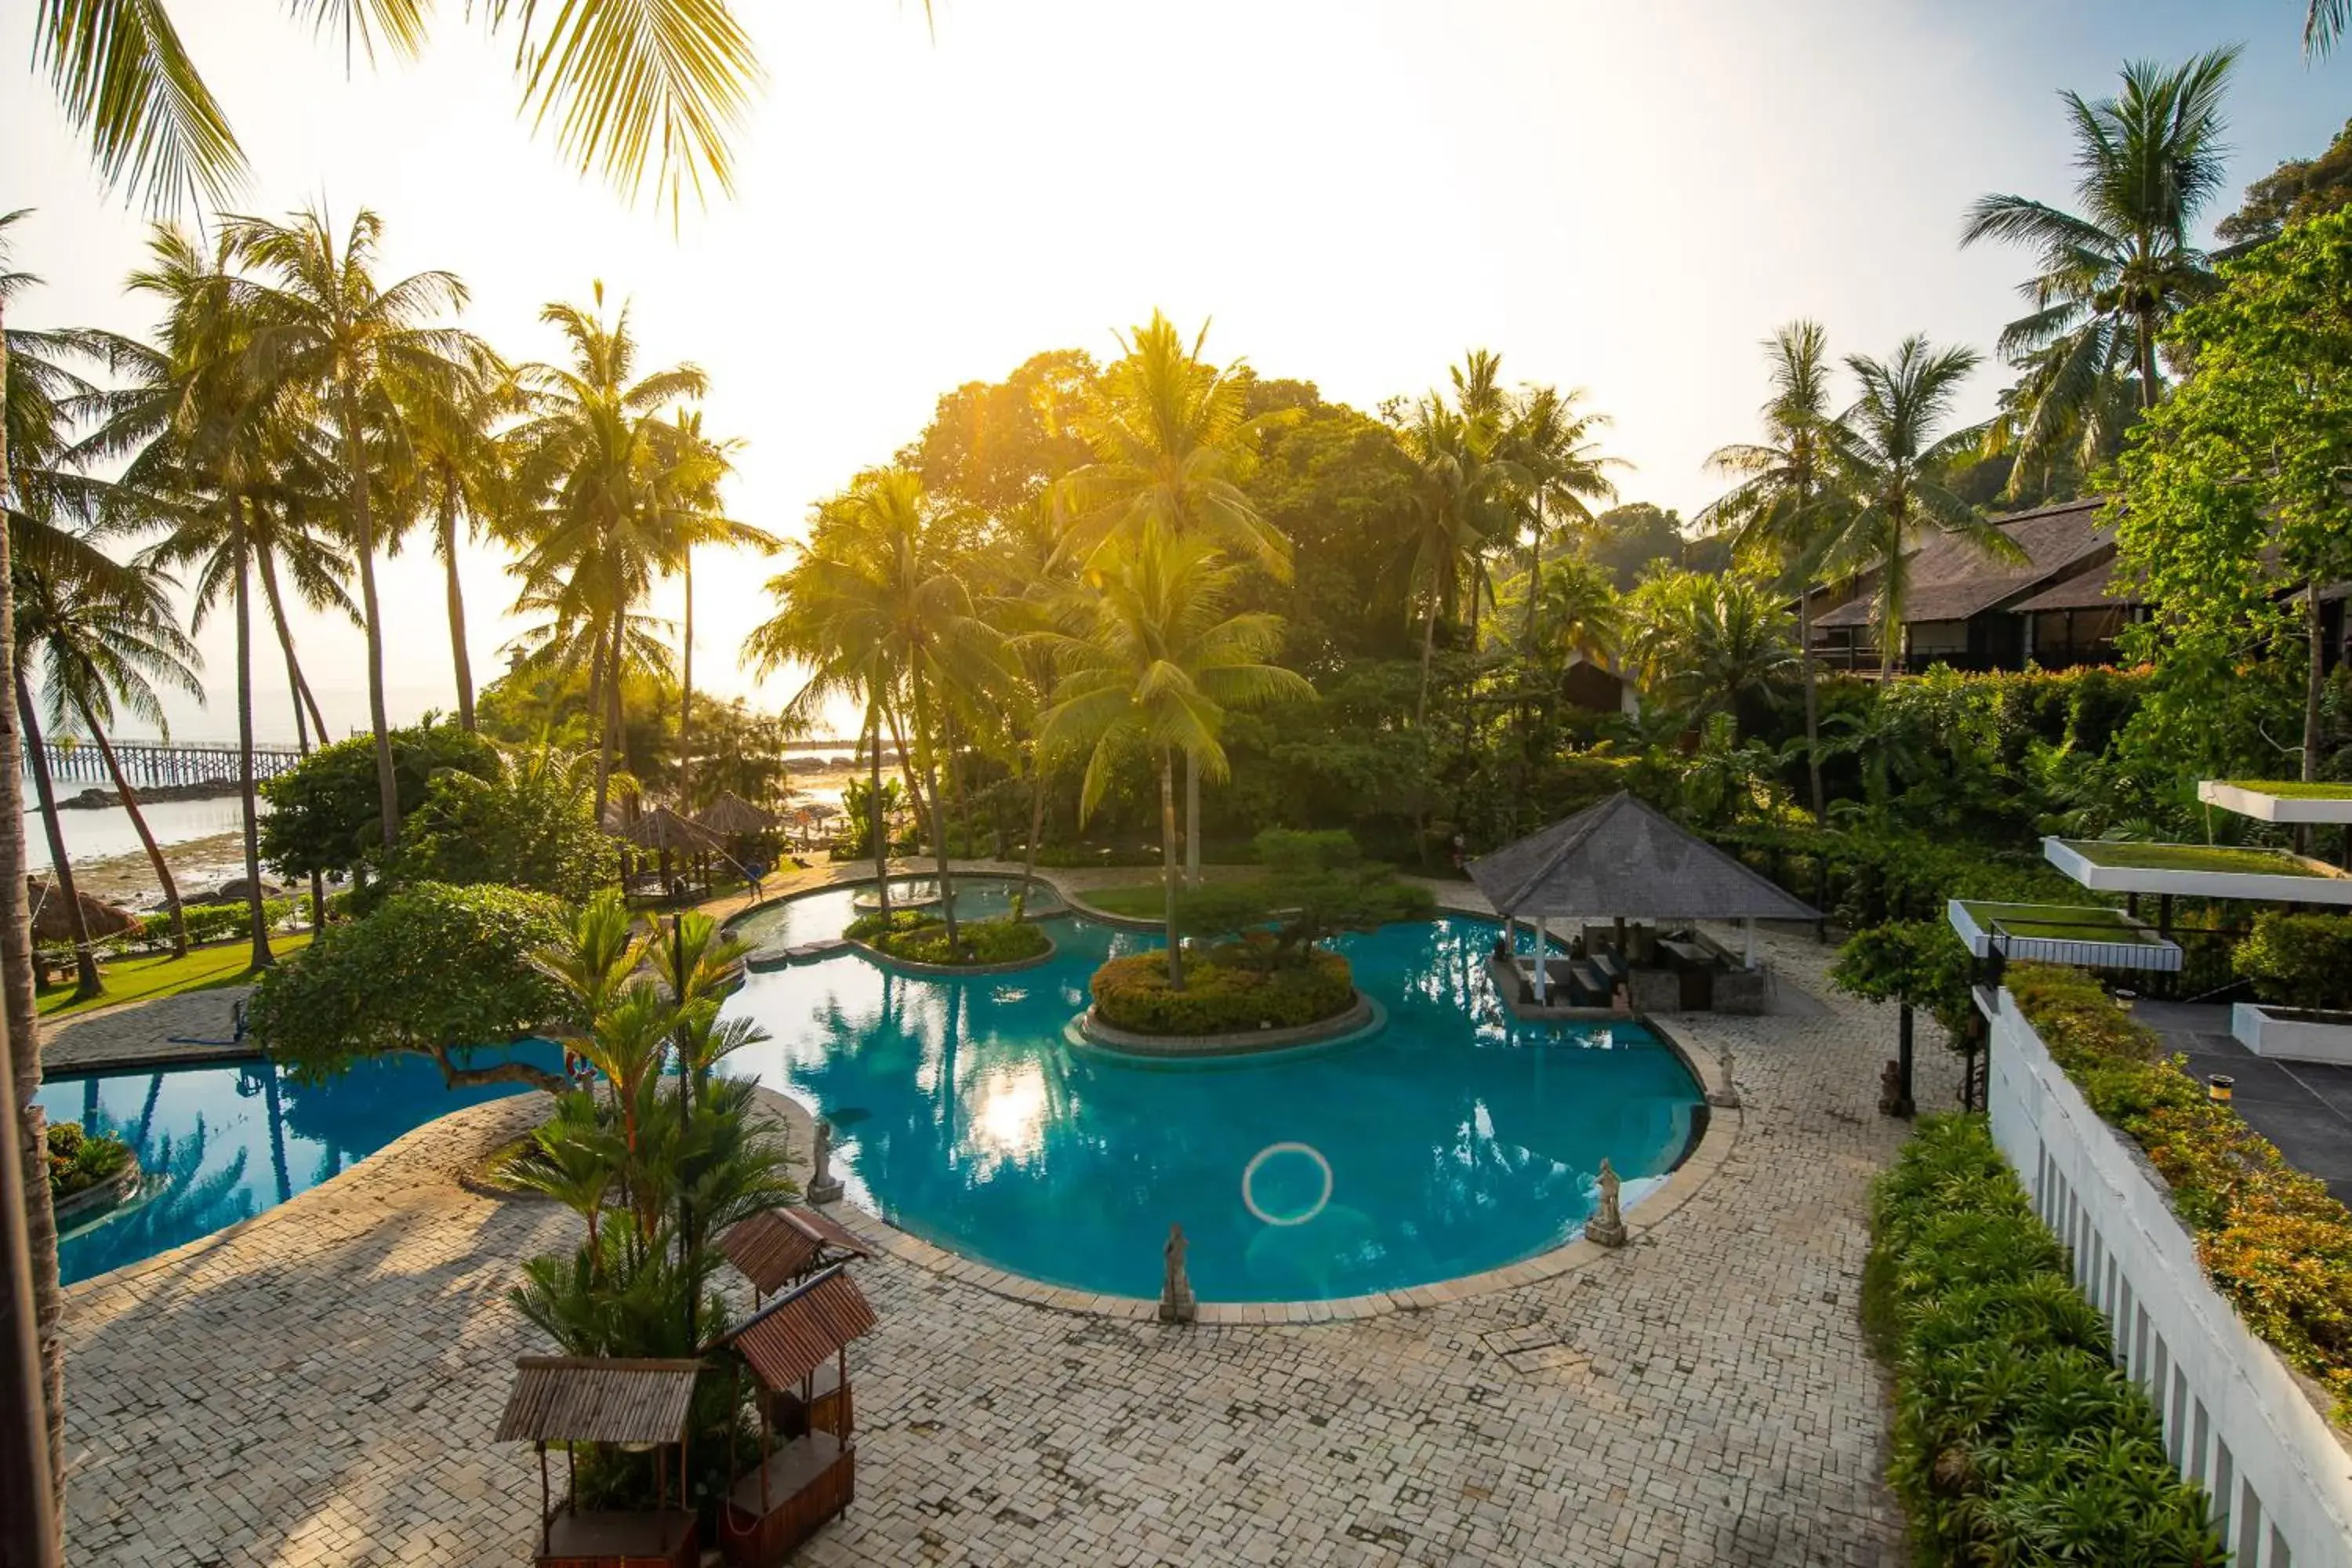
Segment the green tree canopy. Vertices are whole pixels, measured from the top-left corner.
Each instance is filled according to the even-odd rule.
[[[274,1058],[304,1081],[321,1081],[369,1056],[399,1051],[428,1057],[439,1066],[448,1085],[519,1081],[551,1090],[564,1088],[562,1079],[517,1059],[475,1064],[472,1050],[523,1038],[563,1015],[566,994],[534,961],[563,935],[562,905],[546,895],[492,886],[458,888],[429,882],[394,892],[364,919],[323,931],[299,962],[268,971],[251,1000],[251,1029]],[[373,787],[372,742],[354,742],[368,768],[363,782]]]
[[[496,766],[485,774],[451,765],[432,774],[422,803],[411,812],[389,869],[394,880],[462,885],[496,884],[553,895],[575,904],[618,880],[617,842],[599,827],[593,806],[593,760],[542,744],[499,753]]]
[[[328,745],[260,787],[272,810],[260,820],[261,857],[285,876],[352,872],[383,864],[376,752],[372,738],[362,736]],[[404,816],[424,805],[435,774],[450,768],[483,778],[494,777],[500,766],[497,747],[451,721],[432,720],[389,732]]]

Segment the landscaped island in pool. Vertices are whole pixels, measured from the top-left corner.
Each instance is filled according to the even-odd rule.
[[[727,1005],[775,1037],[729,1061],[814,1106],[836,1126],[836,1166],[856,1199],[936,1245],[1048,1285],[1135,1298],[1158,1295],[1168,1226],[1185,1227],[1192,1287],[1203,1301],[1329,1300],[1430,1283],[1515,1263],[1572,1240],[1594,1205],[1599,1163],[1609,1158],[1632,1205],[1680,1160],[1702,1095],[1678,1055],[1639,1025],[1516,1026],[1504,1019],[1486,978],[1498,923],[1458,917],[1391,926],[1335,943],[1353,964],[1357,985],[1387,1014],[1384,1028],[1340,1046],[1182,1066],[1119,1059],[1072,1043],[1072,1022],[1087,1005],[1087,980],[1107,956],[1155,947],[1159,939],[1078,917],[1055,921],[1056,955],[1041,968],[966,979],[902,975],[851,951],[751,976]],[[785,902],[748,918],[742,934],[763,944],[815,941],[848,920],[856,891],[845,886]],[[959,879],[961,895],[1001,910],[1006,885]]]

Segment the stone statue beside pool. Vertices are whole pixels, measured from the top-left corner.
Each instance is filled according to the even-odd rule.
[[[1586,1238],[1607,1247],[1623,1247],[1629,1235],[1622,1217],[1620,1194],[1621,1182],[1609,1160],[1605,1156],[1601,1163],[1597,1178],[1599,1203],[1583,1228]]]
[[[843,1184],[829,1171],[833,1131],[831,1123],[824,1118],[816,1118],[814,1123],[811,1180],[804,1195],[811,1205],[820,1206],[840,1201],[844,1194]]]
[[[1186,1258],[1189,1247],[1181,1225],[1171,1224],[1168,1239],[1163,1249],[1164,1268],[1163,1290],[1158,1311],[1160,1321],[1189,1324],[1196,1320],[1196,1308],[1186,1268]]]

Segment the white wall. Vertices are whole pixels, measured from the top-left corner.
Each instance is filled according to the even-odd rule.
[[[2135,1148],[2093,1112],[2002,989],[1992,1017],[1989,1106],[1994,1139],[2032,1194],[2037,1212],[2073,1252],[2074,1279],[2113,1324],[2117,1361],[2147,1392],[2161,1414],[2167,1447],[2181,1473],[2206,1485],[2237,1568],[2352,1568],[2352,1457],[2273,1351],[2253,1337],[2208,1281],[2190,1239]]]

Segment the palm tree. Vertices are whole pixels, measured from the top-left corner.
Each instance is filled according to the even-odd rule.
[[[231,256],[261,274],[250,289],[254,353],[264,360],[268,376],[315,396],[336,432],[345,518],[358,574],[366,644],[371,726],[374,740],[383,843],[389,849],[398,834],[399,792],[383,689],[383,630],[373,567],[378,541],[373,492],[379,478],[369,454],[371,426],[386,444],[400,444],[399,412],[403,405],[463,401],[496,364],[487,349],[468,333],[433,322],[444,312],[462,310],[467,292],[454,274],[432,270],[381,286],[372,273],[383,227],[377,215],[362,207],[339,247],[322,212],[307,210],[283,225],[256,218],[231,218],[222,230]]]
[[[1229,769],[1219,737],[1225,711],[1313,697],[1312,687],[1295,671],[1266,662],[1280,648],[1280,618],[1265,613],[1226,613],[1239,571],[1205,536],[1160,540],[1129,553],[1104,574],[1085,634],[1047,633],[1063,663],[1053,706],[1043,715],[1039,743],[1048,753],[1088,752],[1079,802],[1082,821],[1102,799],[1119,757],[1139,745],[1156,760],[1160,791],[1166,933],[1171,986],[1181,990],[1173,760],[1181,752],[1213,779],[1225,778]]]
[[[1543,596],[1543,551],[1548,506],[1554,516],[1570,519],[1589,531],[1595,521],[1589,502],[1616,500],[1616,490],[1604,471],[1617,461],[1598,453],[1593,433],[1609,423],[1606,416],[1577,406],[1585,395],[1580,388],[1563,393],[1545,385],[1531,389],[1515,404],[1500,443],[1502,453],[1522,468],[1527,481],[1518,497],[1525,508],[1529,529],[1528,595],[1521,640],[1531,644],[1535,637],[1536,611]]]
[[[204,689],[195,668],[202,658],[192,641],[175,627],[164,582],[152,574],[131,575],[128,588],[118,584],[119,573],[95,582],[81,574],[51,573],[20,564],[16,580],[16,629],[21,659],[39,661],[51,726],[61,728],[79,722],[100,751],[112,782],[161,884],[171,921],[174,956],[186,956],[189,940],[179,892],[169,866],[148,826],[107,734],[120,708],[168,735],[168,721],[155,689],[158,680],[201,700]],[[26,672],[21,661],[16,671],[20,688]]]
[[[680,645],[679,773],[677,795],[681,810],[691,809],[694,606],[692,554],[698,544],[752,549],[772,555],[782,542],[765,530],[724,517],[719,495],[720,484],[732,471],[731,457],[740,443],[705,436],[700,410],[681,411],[665,444],[669,467],[656,480],[670,556],[681,578],[684,600]]]
[[[1698,514],[1701,524],[1732,532],[1738,553],[1772,558],[1785,569],[1809,559],[1814,543],[1832,524],[1825,508],[1832,419],[1826,335],[1820,323],[1801,319],[1783,326],[1765,343],[1772,394],[1761,408],[1764,441],[1721,447],[1707,458],[1711,468],[1738,479],[1733,489]],[[1805,573],[1790,573],[1781,580],[1798,594],[1798,642],[1803,689],[1811,805],[1817,820],[1826,809],[1821,763],[1816,670],[1811,655],[1811,595],[1815,584]]]
[[[1542,579],[1536,605],[1529,612],[1536,650],[1551,654],[1563,667],[1574,657],[1601,666],[1612,661],[1622,645],[1625,628],[1622,605],[1608,571],[1590,560],[1572,556],[1558,562],[1554,574]]]
[[[572,651],[567,665],[585,655],[591,705],[601,723],[596,804],[600,820],[607,799],[612,759],[621,728],[621,674],[629,654],[628,631],[634,612],[674,556],[659,486],[673,465],[674,426],[657,416],[665,407],[706,395],[708,379],[698,367],[684,363],[634,379],[637,352],[625,305],[609,326],[602,318],[603,286],[596,284],[593,310],[556,302],[542,309],[541,319],[560,328],[572,351],[570,366],[528,363],[515,373],[526,410],[523,422],[505,437],[514,500],[509,525],[530,542],[522,559],[509,569],[523,581],[516,609],[545,611],[550,631]]]
[[[1501,434],[1484,414],[1466,414],[1448,406],[1434,391],[1416,404],[1413,421],[1399,432],[1400,444],[1419,470],[1417,525],[1403,550],[1407,579],[1417,587],[1422,599],[1423,626],[1415,729],[1425,728],[1438,620],[1456,616],[1461,588],[1467,578],[1475,599],[1484,583],[1484,551],[1511,529],[1510,510],[1528,479],[1527,469],[1496,451]]]
[[[1627,612],[1633,627],[1628,642],[1646,684],[1670,701],[1690,729],[1704,730],[1717,714],[1735,718],[1742,702],[1752,698],[1775,705],[1799,657],[1791,646],[1790,618],[1774,594],[1744,575],[1666,572],[1649,577],[1631,594]]]
[[[491,29],[512,33],[523,103],[535,127],[553,117],[560,151],[583,171],[598,171],[633,199],[651,167],[656,193],[676,210],[687,187],[700,196],[706,174],[721,191],[732,190],[731,132],[761,73],[750,39],[721,0],[631,6],[598,0],[558,10],[500,1],[487,12]],[[162,209],[195,198],[217,206],[243,181],[244,151],[162,4],[96,0],[42,7],[33,49],[69,120],[85,135],[103,177]],[[409,0],[359,5],[338,1],[311,14],[342,32],[346,65],[355,46],[373,62],[379,46],[396,58],[415,58],[426,39],[428,7]]]
[[[2182,306],[2213,286],[2210,260],[2195,242],[2200,214],[2223,190],[2228,169],[2221,102],[2240,50],[2235,45],[2206,52],[2174,68],[2141,60],[2125,66],[2121,96],[2091,103],[2071,90],[2061,95],[2074,126],[2079,213],[2069,213],[2018,195],[1990,195],[1971,206],[1961,244],[1990,239],[2021,243],[2035,250],[2039,271],[2020,289],[2034,309],[2004,329],[1999,347],[2005,359],[2027,368],[2026,399],[2002,439],[2011,439],[2022,465],[2074,442],[2085,445],[2087,470],[2114,433],[2097,415],[2119,384],[2134,384],[2140,408],[2153,407],[2161,386],[2157,347],[2167,323]]]
[[[2326,53],[2352,23],[2352,0],[2308,0],[2305,21],[2303,33],[2303,49],[2307,59]]]
[[[431,395],[403,414],[412,467],[404,476],[404,505],[412,514],[431,519],[433,551],[444,568],[446,605],[459,724],[468,733],[476,730],[475,689],[467,644],[466,610],[457,559],[462,545],[501,525],[505,476],[493,427],[515,405],[512,384],[502,376],[484,375],[453,399]]]
[[[1158,540],[1201,534],[1237,559],[1254,563],[1280,582],[1290,578],[1290,542],[1265,521],[1239,484],[1265,423],[1246,416],[1248,373],[1243,361],[1219,369],[1203,361],[1206,323],[1189,347],[1166,316],[1155,310],[1150,321],[1119,340],[1126,354],[1105,371],[1074,427],[1096,455],[1096,462],[1065,476],[1055,487],[1055,502],[1069,520],[1055,563],[1073,562],[1092,575],[1117,552],[1150,548]],[[1187,881],[1200,878],[1199,774],[1188,755],[1186,779],[1185,851]]]
[[[1815,538],[1801,562],[1806,579],[1849,581],[1866,573],[1874,574],[1882,683],[1892,675],[1904,628],[1911,563],[1922,534],[1932,528],[1957,536],[1992,560],[2024,560],[2022,548],[1946,486],[1942,477],[1970,443],[1971,431],[1944,432],[1960,385],[1981,360],[1968,347],[1934,348],[1922,334],[1906,339],[1888,362],[1854,354],[1845,362],[1861,387],[1861,396],[1829,429],[1832,481],[1837,492],[1830,526]]]

